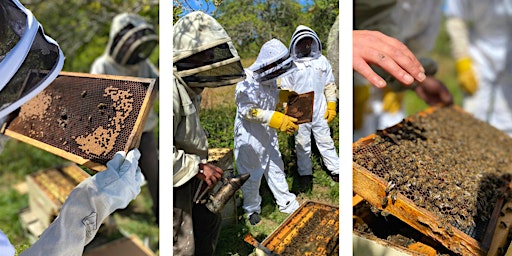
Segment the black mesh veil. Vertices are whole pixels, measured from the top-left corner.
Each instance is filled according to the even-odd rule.
[[[245,78],[245,73],[238,56],[234,56],[229,44],[228,43],[224,43],[197,53],[176,62],[175,65],[182,78],[190,86],[212,87],[237,83],[235,81],[239,81]]]
[[[2,78],[0,78],[0,118],[13,111],[41,91],[53,81],[62,68],[64,57],[57,43],[52,39],[46,36],[42,28],[29,10],[26,9],[16,0],[10,1],[0,1],[0,27],[1,42],[0,47],[0,73]]]
[[[157,45],[158,41],[158,37],[152,27],[148,26],[135,27],[133,24],[129,24],[119,32],[114,39],[110,50],[110,54],[115,59],[117,63],[131,65],[135,64],[147,58],[152,52]]]

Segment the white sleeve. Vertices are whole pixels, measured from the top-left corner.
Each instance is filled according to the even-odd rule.
[[[140,169],[138,166],[138,160],[140,157],[140,153],[136,148],[127,154],[123,152],[117,152],[112,160],[107,163],[107,170],[101,172],[81,182],[70,194],[62,207],[59,215],[43,233],[35,244],[21,254],[23,256],[30,256],[39,255],[43,256],[54,255],[78,256],[82,255],[84,248],[95,236],[101,224],[111,213],[117,209],[125,208],[139,193],[142,180]]]
[[[449,16],[451,17],[447,17],[446,23],[446,27],[450,40],[450,45],[453,56],[455,60],[465,57],[469,57],[469,40],[467,27],[464,20],[461,18],[453,16]]]

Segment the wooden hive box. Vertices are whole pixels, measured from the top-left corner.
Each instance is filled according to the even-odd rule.
[[[430,108],[407,118],[401,123],[355,142],[353,146],[353,190],[382,214],[394,216],[421,233],[441,244],[453,253],[460,255],[485,255],[492,249],[494,233],[499,227],[499,216],[508,200],[505,196],[509,186],[512,167],[512,139],[506,134],[487,124],[476,119],[457,106]]]
[[[29,207],[33,213],[41,223],[44,228],[48,227],[58,214],[63,203],[74,188],[82,181],[91,176],[73,163],[70,163],[65,165],[43,170],[26,176],[27,185],[28,187]]]
[[[293,213],[286,218],[279,227],[268,236],[261,244],[274,253],[281,255],[338,255],[339,245],[339,207],[312,201],[306,201]]]
[[[127,151],[138,146],[145,121],[156,93],[157,81],[153,79],[119,76],[85,74],[87,73],[61,72],[57,78],[44,90],[26,103],[21,106],[19,112],[13,114],[1,131],[8,136],[32,145],[94,170],[99,171],[106,169],[105,165],[117,151]]]

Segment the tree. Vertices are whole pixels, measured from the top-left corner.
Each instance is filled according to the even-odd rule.
[[[296,1],[292,0],[282,0],[284,1],[272,0],[265,1],[259,0],[225,0],[218,6],[214,16],[222,25],[231,37],[241,57],[245,58],[252,57],[257,55],[261,46],[267,41],[273,38],[277,38],[287,45],[296,26],[305,22],[305,15],[300,4]]]
[[[310,13],[309,22],[311,28],[315,30],[324,45],[324,49],[326,43],[328,39],[329,32],[337,17],[339,13],[339,0],[315,0],[313,6],[307,11]]]

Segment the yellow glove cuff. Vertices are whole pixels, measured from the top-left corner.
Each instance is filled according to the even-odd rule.
[[[463,57],[465,58],[458,59],[456,62],[456,71],[459,73],[469,70],[470,70],[472,66],[472,62],[470,58],[468,57]]]
[[[329,101],[327,104],[327,108],[328,110],[332,110],[336,111],[336,104],[337,106],[336,102],[332,101]]]
[[[278,130],[283,122],[285,115],[281,113],[276,111],[272,116],[268,125],[273,128]]]

